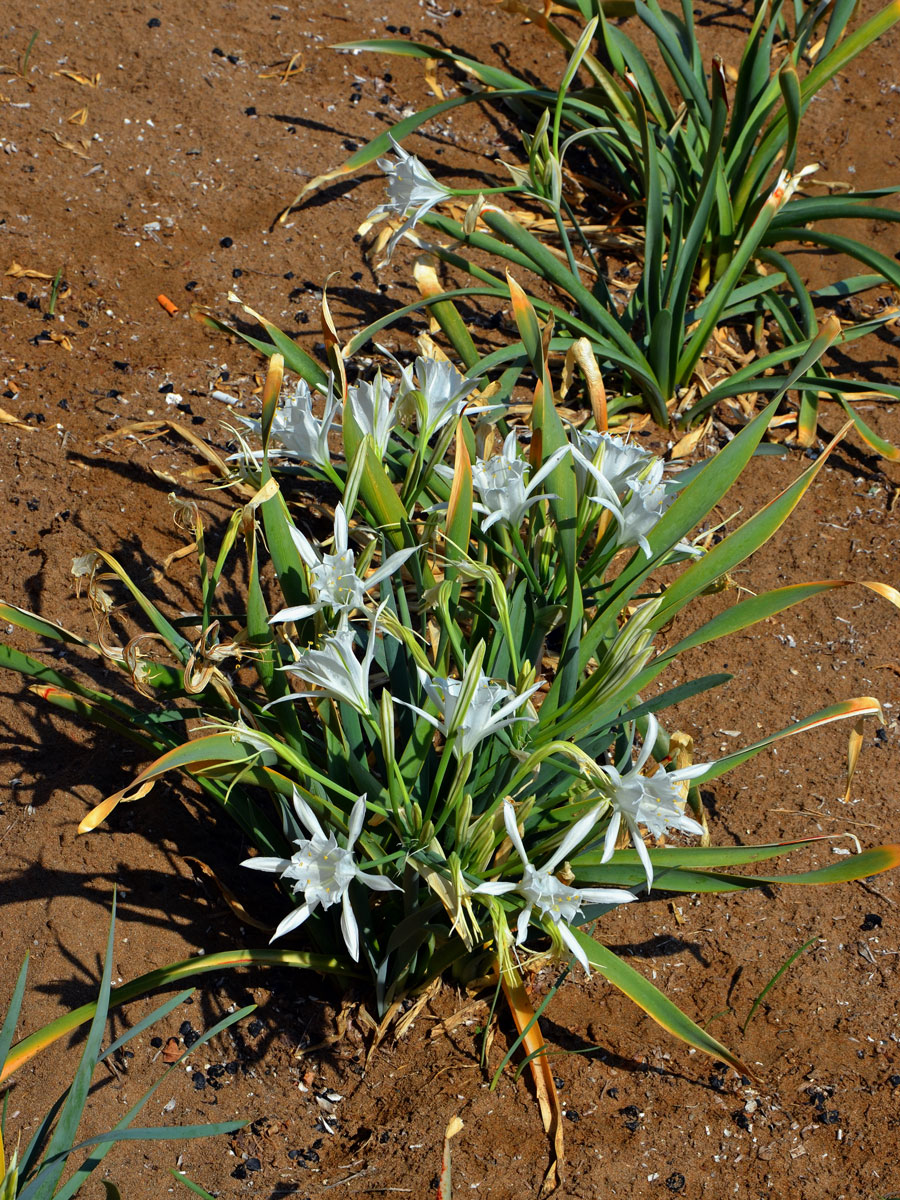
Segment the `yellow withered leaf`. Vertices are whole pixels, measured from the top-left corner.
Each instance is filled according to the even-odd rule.
[[[13,261],[7,269],[5,273],[6,276],[16,278],[27,278],[51,280],[55,277],[51,274],[24,267],[17,262]]]

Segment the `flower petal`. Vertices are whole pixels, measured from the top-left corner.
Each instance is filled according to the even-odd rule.
[[[283,936],[300,925],[311,915],[312,909],[310,905],[304,903],[296,908],[283,919],[277,927],[269,943]]]
[[[345,892],[342,901],[341,928],[345,943],[350,954],[354,961],[359,961],[359,930],[348,892]]]
[[[320,837],[324,839],[326,836],[314,812],[295,786],[293,792],[293,804],[299,818],[311,835]]]

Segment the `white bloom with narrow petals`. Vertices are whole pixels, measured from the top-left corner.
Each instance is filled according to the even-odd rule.
[[[519,454],[515,431],[511,431],[504,441],[502,452],[487,459],[477,459],[472,468],[472,478],[481,502],[473,506],[476,511],[487,514],[487,519],[481,523],[481,530],[486,531],[498,521],[504,521],[514,528],[519,528],[529,508],[542,500],[556,498],[554,494],[532,494],[534,490],[553,470],[571,448],[567,445],[555,451],[528,482],[530,466]]]
[[[376,623],[380,608],[373,616],[368,645],[361,663],[354,655],[354,632],[348,627],[341,628],[335,633],[325,638],[321,648],[302,652],[296,662],[282,668],[296,675],[312,686],[312,690],[291,694],[270,703],[266,708],[291,699],[316,699],[327,697],[347,703],[366,716],[371,716],[369,684],[369,675],[376,644]]]
[[[283,879],[290,879],[294,896],[303,895],[303,902],[278,925],[271,940],[277,939],[300,925],[320,907],[326,909],[339,902],[342,906],[341,929],[348,951],[355,962],[359,960],[359,931],[349,894],[351,885],[355,880],[376,891],[402,890],[384,875],[363,872],[354,859],[353,848],[363,826],[366,808],[365,795],[358,798],[351,811],[346,847],[339,844],[333,831],[326,834],[312,809],[295,788],[293,802],[299,818],[311,836],[293,841],[297,849],[289,859],[261,856],[246,860],[240,865],[256,870],[277,872]]]
[[[616,888],[573,888],[563,883],[554,874],[555,870],[583,843],[606,807],[603,803],[596,805],[570,828],[557,849],[540,870],[530,863],[517,824],[514,806],[508,799],[504,803],[504,823],[509,837],[523,864],[523,874],[520,882],[488,882],[475,888],[474,893],[498,895],[515,891],[525,899],[525,905],[518,915],[516,945],[525,943],[534,908],[538,910],[539,918],[553,922],[562,939],[589,975],[589,963],[584,950],[570,928],[577,920],[586,904],[616,905],[637,899],[631,892]]]
[[[325,608],[341,614],[341,625],[346,624],[347,617],[352,611],[364,607],[367,593],[389,576],[409,557],[416,551],[416,547],[406,548],[389,556],[378,569],[364,579],[356,573],[354,552],[349,545],[349,529],[343,503],[336,506],[333,543],[335,553],[319,555],[301,531],[292,525],[288,529],[302,560],[309,570],[314,598],[311,603],[282,609],[270,618],[270,623],[301,620]]]
[[[378,216],[392,214],[403,218],[403,223],[391,239],[388,248],[388,259],[401,236],[411,228],[434,206],[452,195],[451,191],[439,184],[420,160],[406,151],[390,136],[391,146],[397,157],[397,163],[386,157],[377,159],[377,163],[387,177],[388,200],[371,211],[368,216],[369,221]]]
[[[454,751],[460,759],[472,750],[483,740],[498,731],[520,721],[535,721],[532,715],[518,712],[532,694],[542,686],[541,680],[522,693],[515,693],[508,685],[494,682],[479,671],[479,677],[473,681],[465,675],[461,679],[437,677],[431,679],[420,668],[419,675],[424,690],[441,715],[437,717],[414,705],[399,701],[423,717],[448,739],[455,734]]]
[[[396,422],[396,407],[391,404],[392,384],[378,371],[373,382],[362,381],[348,388],[345,410],[345,418],[350,415],[363,437],[370,436],[373,440],[378,456],[384,456],[389,442],[391,430]]]
[[[647,732],[638,759],[624,775],[612,766],[601,767],[611,786],[609,801],[613,811],[605,836],[602,862],[607,862],[612,856],[621,825],[624,821],[645,871],[649,892],[653,879],[653,867],[639,827],[643,824],[653,837],[660,837],[670,829],[677,829],[687,834],[700,835],[704,833],[702,825],[685,813],[685,801],[676,785],[706,774],[711,763],[702,763],[668,772],[660,765],[652,776],[641,773],[651,755],[658,731],[658,722],[652,714],[648,718]]]
[[[463,377],[450,360],[426,358],[419,356],[412,365],[404,367],[397,364],[400,370],[400,382],[396,407],[400,410],[415,412],[419,431],[426,441],[451,420],[460,416],[466,406],[466,399],[478,384],[478,376]],[[469,410],[473,413],[487,411],[483,408]]]

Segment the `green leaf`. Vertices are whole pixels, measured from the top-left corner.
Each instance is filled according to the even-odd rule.
[[[730,1065],[741,1074],[753,1077],[754,1073],[737,1057],[698,1025],[642,975],[610,951],[581,930],[572,927],[571,932],[581,945],[592,967],[599,971],[608,981],[618,988],[664,1029],[694,1048]]]

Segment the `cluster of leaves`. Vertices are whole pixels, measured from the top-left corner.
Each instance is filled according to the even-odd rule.
[[[866,331],[817,324],[816,306],[900,275],[874,251],[817,229],[826,217],[896,214],[867,206],[875,194],[803,199],[796,156],[799,117],[824,84],[896,18],[895,6],[844,38],[852,5],[836,0],[817,44],[824,10],[798,12],[779,67],[772,64],[786,21],[781,3],[759,5],[729,108],[721,66],[705,79],[687,2],[681,20],[638,2],[683,102],[677,110],[632,41],[587,0],[576,0],[587,25],[578,41],[535,13],[569,56],[560,86],[548,90],[466,58],[409,42],[357,43],[364,48],[447,59],[491,90],[442,102],[394,127],[398,138],[457,103],[504,101],[520,116],[525,149],[512,186],[531,206],[513,211],[477,197],[459,222],[434,210],[463,193],[444,187],[386,134],[357,153],[342,170],[360,167],[393,145],[398,161],[383,159],[390,195],[371,217],[400,216],[387,251],[405,235],[479,284],[445,292],[433,272],[419,275],[425,299],[360,331],[342,348],[324,302],[325,365],[261,317],[268,340],[248,339],[271,359],[260,418],[239,433],[233,483],[246,499],[227,525],[213,561],[197,505],[176,501],[178,524],[190,530],[200,571],[196,614],[168,616],[105,549],[75,561],[102,626],[96,645],[15,606],[0,604],[0,618],[50,640],[93,652],[122,671],[150,703],[133,704],[10,646],[0,646],[0,664],[31,678],[41,699],[137,742],[153,760],[129,785],[87,814],[79,829],[96,829],[122,801],[139,801],[168,770],[187,772],[237,825],[250,868],[277,875],[275,939],[301,928],[311,951],[236,951],[215,966],[274,960],[370,982],[382,1012],[450,969],[465,978],[498,977],[533,1063],[542,1049],[521,979],[522,963],[551,954],[600,972],[677,1037],[739,1067],[736,1057],[582,926],[651,887],[671,893],[724,892],[777,882],[830,883],[871,875],[900,863],[900,847],[879,847],[800,875],[748,875],[739,870],[809,844],[712,847],[697,789],[784,737],[844,717],[858,722],[850,746],[858,753],[860,718],[881,712],[869,696],[840,702],[713,763],[693,763],[689,739],[668,737],[659,713],[728,679],[715,675],[659,690],[681,654],[769,618],[846,580],[794,584],[732,604],[662,651],[655,635],[763,545],[787,519],[826,461],[834,442],[783,492],[736,528],[712,529],[713,514],[755,452],[788,388],[800,391],[799,439],[815,434],[817,395],[836,394],[862,435],[880,445],[846,400],[861,385],[831,378],[819,362],[828,345]],[[720,400],[752,392],[771,398],[718,454],[671,479],[653,453],[608,433],[609,416],[639,399],[661,423],[700,416]],[[597,256],[596,232],[580,218],[574,155],[582,171],[612,170],[622,203],[642,209],[643,269],[628,299],[615,297]],[[108,962],[82,1065],[46,1150],[55,1109],[19,1165],[5,1167],[9,1196],[53,1195],[75,1134],[111,997]],[[428,305],[468,374],[436,350],[348,385],[345,363],[394,320]],[[712,387],[699,387],[708,340],[723,323],[775,324],[781,345]],[[809,294],[779,246],[802,237],[849,253],[875,272]],[[511,304],[517,330],[509,344],[480,355],[454,301],[474,293]],[[292,510],[296,480],[313,481],[333,525],[318,541]],[[465,247],[488,253],[553,285],[559,302],[532,300],[512,275],[475,264]],[[111,579],[121,585],[151,628],[117,647]],[[220,590],[242,548],[248,588],[242,612],[222,612]],[[109,1145],[128,1135],[135,1108],[57,1195],[69,1195]],[[128,995],[214,965],[207,959],[136,981]],[[24,982],[23,973],[0,1042],[6,1061]],[[564,421],[566,396],[578,390],[584,421]],[[425,243],[413,230],[419,220],[455,244]],[[896,590],[870,581],[864,585],[900,607]],[[523,379],[533,388],[527,405],[510,403]],[[10,1053],[18,1064],[41,1046],[24,1042]],[[703,837],[701,846],[672,844],[672,833]],[[79,1011],[52,1032],[54,1038],[88,1017]],[[300,379],[283,395],[285,365]]]
[[[515,981],[528,943],[599,970],[680,1037],[730,1062],[735,1058],[636,972],[579,927],[652,885],[671,892],[724,891],[763,883],[730,868],[778,855],[785,847],[647,847],[644,834],[704,833],[702,808],[689,787],[715,778],[785,736],[836,719],[880,712],[870,697],[845,701],[713,763],[692,764],[687,746],[670,745],[656,714],[727,679],[714,675],[643,697],[681,653],[769,617],[843,580],[790,586],[736,603],[663,652],[654,650],[654,634],[764,543],[789,515],[827,459],[827,451],[769,505],[717,540],[702,528],[756,450],[778,396],[717,455],[667,482],[659,458],[598,428],[577,430],[564,424],[548,366],[552,332],[510,277],[518,330],[538,383],[524,424],[445,359],[432,356],[348,387],[340,345],[324,306],[330,373],[324,415],[314,414],[312,391],[301,380],[282,404],[282,356],[272,357],[260,420],[249,422],[262,444],[237,455],[254,495],[234,514],[213,564],[197,508],[183,504],[179,518],[193,530],[201,571],[201,600],[196,615],[171,622],[107,552],[97,551],[76,563],[99,610],[112,605],[102,579],[119,578],[151,623],[154,633],[117,650],[104,635],[103,651],[157,702],[151,712],[138,711],[7,646],[0,649],[3,663],[39,679],[41,696],[128,734],[158,756],[129,786],[90,812],[79,828],[94,829],[124,800],[138,800],[170,769],[189,771],[234,820],[257,853],[244,865],[278,874],[285,907],[275,937],[301,926],[314,949],[303,961],[319,970],[368,974],[382,1010],[447,969],[480,977],[493,960],[505,981]],[[332,488],[335,522],[328,551],[295,525],[283,490],[298,472]],[[247,609],[237,617],[216,612],[216,591],[240,537],[249,563]],[[887,869],[897,860],[894,849],[881,848],[795,880],[822,883]],[[73,636],[9,605],[3,618],[64,641]],[[284,603],[273,612],[261,580],[268,550]],[[236,656],[254,664],[255,686],[223,669]],[[329,437],[340,416],[341,451],[333,454]],[[900,597],[882,584],[868,585],[896,604]]]
[[[504,367],[500,394],[508,394],[529,359],[521,343],[481,358],[454,306],[461,296],[510,301],[505,279],[484,255],[529,272],[553,287],[556,301],[532,300],[539,312],[554,317],[558,333],[554,349],[564,352],[577,338],[587,337],[616,396],[613,408],[644,406],[661,426],[674,417],[684,428],[725,400],[763,396],[782,389],[789,364],[799,398],[798,441],[809,446],[815,439],[819,398],[830,395],[844,407],[863,438],[888,457],[900,453],[870,429],[850,402],[869,385],[830,374],[810,350],[818,341],[847,342],[871,332],[893,316],[889,309],[866,321],[842,323],[832,314],[820,330],[818,313],[872,287],[900,287],[900,268],[887,255],[827,227],[832,220],[898,220],[900,212],[876,203],[898,187],[807,195],[816,166],[796,168],[801,118],[823,87],[899,18],[893,3],[851,33],[847,29],[856,4],[808,5],[758,2],[732,88],[717,56],[707,74],[696,38],[691,3],[682,0],[681,15],[663,11],[657,0],[636,0],[636,16],[652,37],[667,80],[599,2],[573,5],[588,23],[577,41],[544,13],[514,4],[569,54],[558,86],[546,85],[442,47],[399,39],[360,41],[342,47],[441,61],[464,75],[474,89],[413,114],[357,151],[342,166],[310,182],[293,204],[326,181],[368,165],[415,129],[460,104],[506,105],[522,138],[520,165],[509,165],[514,187],[484,187],[462,220],[436,211],[434,205],[458,206],[466,191],[420,179],[417,195],[379,207],[374,215],[399,214],[406,237],[464,278],[449,292],[423,267],[424,298],[469,371]],[[865,271],[810,292],[789,252],[798,243],[814,244],[858,262]],[[717,372],[708,355],[723,350],[710,338],[727,327],[766,352],[748,356],[740,369]],[[631,283],[611,279],[607,252],[630,266]],[[494,204],[491,192],[511,192],[525,207]],[[415,234],[413,216],[445,240]],[[357,346],[380,329],[381,321],[354,339]],[[900,390],[887,384],[878,390],[896,399]],[[626,238],[628,214],[639,223]],[[597,202],[606,199],[606,223]]]

